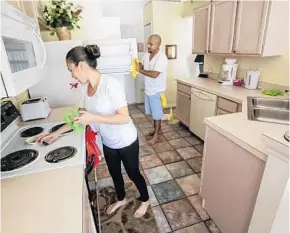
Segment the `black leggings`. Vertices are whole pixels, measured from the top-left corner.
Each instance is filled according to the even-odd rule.
[[[137,188],[140,194],[139,200],[145,202],[149,200],[149,197],[147,188],[146,183],[144,178],[140,172],[139,167],[139,143],[138,139],[130,145],[126,147],[119,149],[112,149],[104,145],[103,147],[104,155],[110,174],[112,177],[116,191],[119,202],[125,198],[125,193],[124,182],[123,177],[121,171],[121,160],[129,177],[133,181]]]

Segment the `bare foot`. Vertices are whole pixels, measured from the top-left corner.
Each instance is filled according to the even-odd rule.
[[[121,201],[118,201],[110,205],[107,210],[106,213],[109,215],[115,212],[117,209],[126,204],[126,199],[125,199]]]
[[[142,202],[139,207],[134,214],[134,218],[139,218],[143,217],[146,213],[150,203],[149,202],[149,201],[145,202]]]
[[[146,135],[148,136],[154,136],[155,132],[156,131],[151,131],[151,132]],[[162,134],[161,128],[158,133],[159,135]]]
[[[150,134],[149,132],[147,136],[153,136],[155,133],[155,131],[151,131]]]
[[[158,140],[158,136],[154,135],[154,137],[150,140],[148,141],[148,145],[152,145],[156,144],[157,140]]]

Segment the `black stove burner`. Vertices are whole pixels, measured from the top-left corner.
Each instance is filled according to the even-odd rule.
[[[43,132],[45,130],[41,127],[31,127],[33,128],[29,128],[23,131],[20,136],[23,137],[31,137],[39,134]]]
[[[54,150],[49,152],[45,157],[45,160],[50,163],[57,163],[70,158],[72,157],[76,154],[77,150],[76,148],[68,146],[63,147],[59,148],[58,148]]]
[[[22,150],[16,151],[10,154],[9,154],[1,159],[1,172],[11,171],[22,167],[34,161],[38,156],[38,151],[29,149],[26,149]]]
[[[52,130],[48,131],[51,133],[56,131],[64,125],[66,124],[64,123],[57,125],[50,129]],[[73,132],[72,128],[71,130],[68,131],[61,134],[63,135]]]

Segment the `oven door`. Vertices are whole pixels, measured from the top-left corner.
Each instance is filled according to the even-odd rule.
[[[39,28],[37,22],[17,9],[2,1],[1,4],[2,9],[1,14],[1,70],[4,83],[8,96],[15,96],[24,91],[38,82],[43,77],[46,60],[46,52],[44,44],[39,34]]]
[[[99,195],[97,186],[97,182],[95,181],[90,182],[90,183],[92,187],[90,188],[87,175],[85,177],[85,182],[83,196],[84,194],[83,209],[83,233],[101,233],[101,228],[99,212]]]

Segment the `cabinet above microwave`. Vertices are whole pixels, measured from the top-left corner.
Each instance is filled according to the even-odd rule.
[[[33,19],[27,16],[22,12],[15,8],[5,2],[1,1],[1,66],[2,80],[5,87],[0,89],[5,89],[8,96],[15,96],[24,91],[38,82],[43,77],[44,73],[46,58],[46,52],[44,44],[40,36],[38,23]]]

